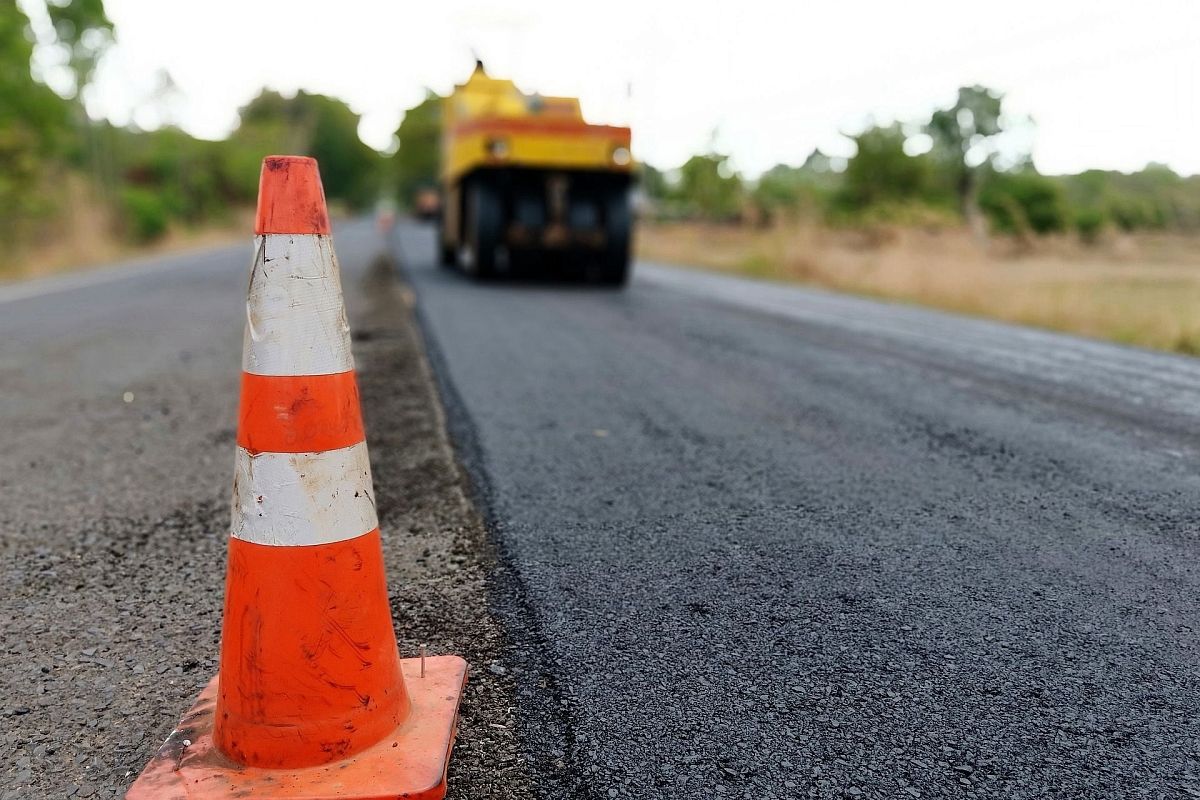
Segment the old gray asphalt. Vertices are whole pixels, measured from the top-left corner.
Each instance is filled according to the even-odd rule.
[[[552,284],[476,285],[434,266],[431,231],[407,224],[398,239],[450,412],[451,428],[477,489],[504,564],[494,590],[513,642],[510,668],[518,674],[524,741],[548,797],[1200,797],[1200,660],[1197,649],[1200,361],[892,305],[642,264],[624,293]]]
[[[216,670],[246,284],[252,250],[249,237],[238,245],[0,288],[0,754],[0,800],[119,798]],[[484,669],[498,658],[504,634],[489,612],[485,593],[490,551],[441,430],[441,419],[404,292],[369,220],[335,227],[375,479],[376,496],[400,651],[414,656],[419,645],[462,654],[479,667],[466,690],[450,788],[456,798],[528,796],[514,738],[512,678]]]
[[[246,285],[251,249],[249,236],[239,245],[148,259],[137,263],[0,287],[0,554],[0,796],[6,800],[119,797],[216,667],[217,649]],[[351,315],[358,318],[367,302],[358,287],[381,243],[368,223],[340,227],[339,246]]]

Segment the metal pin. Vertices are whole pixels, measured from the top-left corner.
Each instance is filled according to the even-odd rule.
[[[420,662],[420,677],[423,678],[425,677],[425,669],[426,647],[423,643],[419,648]]]

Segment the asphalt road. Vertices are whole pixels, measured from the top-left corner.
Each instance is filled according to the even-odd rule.
[[[834,295],[642,265],[625,292],[556,284],[476,285],[433,266],[432,231],[406,223],[392,244],[412,285],[452,438],[487,530],[465,499],[400,292],[369,223],[337,227],[399,638],[407,653],[421,642],[467,655],[475,667],[451,777],[452,797],[1200,797],[1200,668],[1196,631],[1200,362]],[[0,289],[0,762],[0,799],[118,796],[215,669],[248,244]]]
[[[0,573],[0,800],[120,797],[216,669],[247,281],[252,250],[248,239],[238,245],[0,288]],[[392,605],[402,655],[415,656],[418,646],[465,655],[476,668],[464,698],[450,787],[452,799],[528,796],[516,740],[511,678],[487,667],[498,661],[504,632],[491,616],[485,594],[491,551],[450,449],[406,293],[371,224],[356,222],[335,227],[372,464]]]
[[[544,795],[556,797],[1199,797],[1200,790],[1200,652],[1197,648],[1200,539],[1200,361],[819,292],[643,264],[626,292],[554,284],[476,285],[434,266],[431,231],[406,225],[398,240],[450,414],[450,427],[501,556],[493,599],[510,634],[524,746]]]

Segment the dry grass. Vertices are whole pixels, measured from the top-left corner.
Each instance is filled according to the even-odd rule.
[[[33,241],[16,250],[0,254],[0,283],[95,267],[133,256],[150,255],[177,252],[245,239],[253,228],[253,209],[243,209],[230,214],[227,221],[197,229],[172,228],[160,239],[149,245],[132,243],[119,236],[113,219],[104,211],[102,206],[92,201],[81,181],[71,180],[64,193],[63,214],[54,224],[47,223]]]
[[[809,223],[790,223],[769,229],[689,223],[646,224],[639,230],[638,252],[643,259],[698,266],[751,277],[798,282],[1166,350],[1200,354],[1200,238],[1163,234],[1111,237],[1091,247],[1066,238],[1026,243],[1003,240],[980,243],[965,230],[877,229],[868,231],[836,230]]]

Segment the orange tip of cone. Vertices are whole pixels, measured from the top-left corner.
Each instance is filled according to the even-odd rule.
[[[256,219],[256,234],[330,234],[329,218],[318,166],[315,159],[301,156],[269,156],[264,159],[261,172]]]

